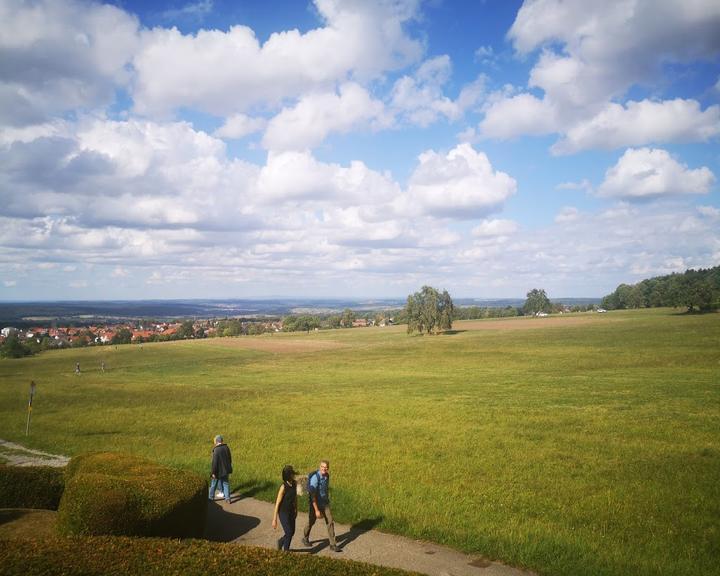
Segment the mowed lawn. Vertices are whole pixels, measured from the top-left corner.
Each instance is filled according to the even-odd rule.
[[[684,315],[670,309],[457,323],[452,334],[431,337],[407,336],[403,327],[345,330],[47,352],[29,359],[0,361],[0,437],[41,449],[70,455],[89,450],[124,450],[207,474],[212,435],[224,433],[235,458],[234,489],[269,500],[274,497],[283,463],[291,463],[302,472],[312,470],[321,457],[332,461],[334,515],[343,522],[364,522],[379,529],[434,541],[550,575],[719,574],[720,561],[720,314]],[[29,380],[38,382],[29,438],[24,437]],[[81,362],[82,375],[73,374],[75,362]]]

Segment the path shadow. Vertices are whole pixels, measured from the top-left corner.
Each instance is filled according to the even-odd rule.
[[[233,513],[224,509],[219,503],[213,502],[208,502],[208,507],[206,523],[204,534],[205,539],[216,542],[229,542],[234,540],[249,532],[260,524],[261,520],[256,517]]]
[[[8,523],[16,520],[24,516],[28,513],[25,509],[0,509],[0,524]]]
[[[254,497],[257,494],[264,491],[273,486],[271,482],[266,481],[262,482],[255,480],[251,480],[237,486],[231,497],[233,501],[237,499]]]
[[[336,540],[339,546],[343,548],[353,541],[367,532],[373,529],[382,522],[384,516],[377,516],[379,517],[365,519],[353,524],[347,532],[336,536]]]

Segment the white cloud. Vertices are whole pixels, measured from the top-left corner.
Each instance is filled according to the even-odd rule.
[[[584,179],[578,182],[567,182],[561,183],[556,186],[556,189],[561,190],[579,190],[587,192],[593,192],[593,187],[589,180]]]
[[[500,99],[491,103],[485,112],[485,117],[480,125],[481,136],[494,138],[509,139],[523,134],[538,135],[550,134],[557,130],[557,114],[554,107],[547,101],[526,93]]]
[[[3,280],[3,285],[7,288],[13,287],[17,285],[17,281],[13,280],[5,280],[4,282]]]
[[[274,33],[262,46],[251,29],[244,26],[233,26],[227,32],[202,30],[195,35],[183,35],[176,29],[155,29],[143,33],[143,44],[134,61],[137,77],[134,90],[135,108],[139,113],[166,113],[181,107],[193,107],[216,115],[229,115],[246,111],[253,104],[279,103],[307,92],[326,90],[351,76],[360,79],[372,78],[416,61],[422,52],[422,44],[406,35],[403,25],[415,15],[417,3],[413,1],[400,2],[387,0],[371,3],[348,0],[316,0],[316,6],[326,25],[302,34],[296,30]]]
[[[563,207],[557,215],[556,214],[555,221],[557,223],[563,223],[572,222],[577,220],[579,215],[579,210],[575,207]]]
[[[485,77],[481,75],[473,82],[463,87],[457,99],[453,100],[443,94],[443,87],[450,77],[452,66],[449,56],[444,55],[425,60],[413,76],[403,76],[394,83],[391,93],[391,101],[390,106],[399,114],[410,123],[425,127],[435,122],[441,117],[451,120],[457,120],[469,108],[476,104],[484,93]]]
[[[699,213],[703,216],[713,219],[720,219],[720,208],[712,206],[698,206],[697,209]]]
[[[582,0],[537,0],[523,4],[508,35],[518,52],[525,55],[539,48],[540,53],[528,79],[528,87],[542,90],[542,97],[527,93],[495,99],[486,106],[486,117],[480,126],[483,137],[510,138],[524,134],[535,135],[559,133],[565,136],[553,148],[554,153],[570,153],[589,148],[611,148],[665,142],[706,141],[720,132],[719,112],[715,105],[702,112],[694,100],[651,101],[629,102],[626,107],[616,102],[634,86],[650,86],[665,73],[668,77],[665,82],[675,80],[665,65],[713,59],[719,52],[720,4],[711,0],[698,0],[689,5],[681,0],[638,0],[604,3],[588,3]]]
[[[279,202],[301,201],[318,202],[333,202],[340,206],[356,204],[381,204],[389,201],[400,192],[398,185],[387,177],[369,169],[362,162],[354,161],[347,167],[319,162],[309,151],[299,152],[288,151],[280,153],[269,152],[266,164],[259,173],[257,184],[258,197],[256,201],[275,205]]]
[[[302,97],[296,106],[284,109],[270,121],[263,139],[263,147],[274,151],[291,150],[300,150],[316,147],[332,132],[343,133],[362,126],[373,128],[388,127],[392,119],[385,113],[383,103],[372,98],[366,90],[356,83],[345,83],[340,88],[338,94],[331,92],[309,94]]]
[[[242,113],[238,113],[231,116],[225,120],[224,124],[213,133],[214,137],[229,139],[240,139],[250,134],[263,130],[268,123],[264,118],[254,117],[250,117]]]
[[[555,103],[585,107],[604,103],[613,97],[621,95],[633,84],[648,81],[657,76],[662,63],[713,58],[720,50],[717,31],[720,24],[720,5],[713,0],[698,0],[690,4],[680,0],[639,0],[610,3],[588,3],[583,0],[538,0],[522,6],[508,35],[518,52],[527,53],[539,47],[545,47],[540,60],[531,73],[530,85],[541,88]],[[555,51],[551,42],[560,42],[562,51]]]
[[[0,20],[2,27],[0,38],[0,124],[18,127],[46,122],[49,116],[78,108],[92,108],[110,103],[114,97],[116,87],[127,85],[130,77],[127,67],[138,44],[138,23],[136,19],[114,6],[69,0],[62,2],[39,0],[35,2],[0,2]]]
[[[598,196],[632,199],[654,198],[672,195],[697,194],[706,194],[715,180],[713,173],[706,167],[691,169],[675,160],[666,150],[642,148],[640,149],[628,149],[613,167],[607,170],[604,181],[598,189]]]
[[[478,61],[482,64],[486,65],[494,63],[496,57],[492,46],[482,46],[477,49],[474,54],[477,61]]]
[[[705,142],[714,137],[720,135],[720,106],[716,105],[709,107],[702,111],[698,102],[693,100],[676,99],[667,101],[657,102],[646,100],[638,102],[629,102],[625,105],[610,103],[594,117],[571,126],[560,141],[551,148],[554,153],[566,154],[594,148],[612,149],[627,146],[641,145],[646,143],[677,142]]]
[[[213,0],[201,0],[197,2],[190,3],[176,9],[171,9],[163,11],[161,15],[163,19],[171,21],[184,18],[195,20],[201,20],[208,14],[212,12],[213,8]]]
[[[78,133],[79,146],[80,150],[96,152],[110,159],[121,176],[132,177],[147,175],[153,164],[163,164],[169,171],[202,158],[213,158],[218,159],[224,156],[225,144],[201,131],[195,131],[189,123],[183,122],[161,124],[147,121],[130,120],[125,122],[109,121],[96,121],[82,127]]]
[[[505,172],[495,171],[484,153],[475,151],[469,144],[460,144],[445,155],[430,151],[425,152],[419,156],[419,164],[411,176],[408,191],[411,202],[421,208],[425,213],[440,217],[471,218],[485,215],[499,209],[507,198],[516,192],[516,181]]]
[[[479,225],[473,228],[471,232],[474,237],[488,237],[509,236],[514,234],[518,230],[519,226],[515,221],[504,219],[483,220]]]

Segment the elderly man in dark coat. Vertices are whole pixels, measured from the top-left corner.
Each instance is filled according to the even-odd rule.
[[[214,446],[212,454],[211,479],[209,491],[209,499],[214,500],[215,491],[219,481],[222,487],[225,502],[230,503],[230,495],[229,476],[232,472],[232,461],[231,452],[228,445],[224,443],[222,435],[217,435],[214,439]]]

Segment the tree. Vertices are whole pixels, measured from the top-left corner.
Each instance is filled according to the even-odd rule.
[[[11,334],[0,347],[0,357],[11,358],[19,358],[33,354],[30,348],[21,342],[16,334]]]
[[[179,339],[184,339],[193,338],[195,335],[194,325],[192,320],[187,320],[182,322],[176,333],[176,337]]]
[[[127,344],[131,343],[132,339],[132,333],[127,327],[123,327],[118,330],[113,336],[111,340],[111,344]]]
[[[320,327],[320,320],[318,317],[309,315],[301,315],[299,316],[288,316],[283,319],[283,331],[287,332],[304,331],[308,332]]]
[[[342,327],[349,328],[353,327],[353,324],[356,319],[356,314],[350,309],[346,308],[343,312],[341,318],[340,323]]]
[[[542,312],[548,312],[552,310],[552,305],[544,289],[533,289],[526,294],[527,298],[523,308],[524,313],[533,315]]]
[[[424,285],[420,291],[408,296],[404,314],[407,318],[407,330],[409,334],[415,331],[422,333],[435,334],[452,328],[454,305],[449,294],[445,289],[441,294],[437,289]]]

